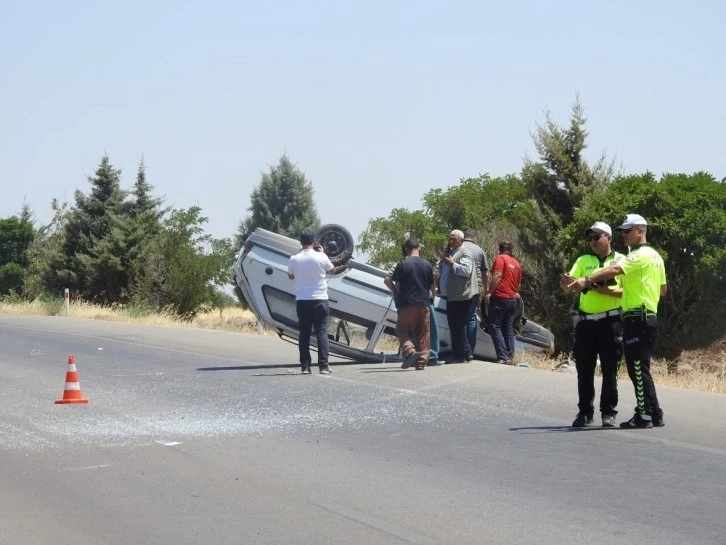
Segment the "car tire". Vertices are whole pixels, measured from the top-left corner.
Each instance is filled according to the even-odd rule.
[[[489,322],[488,317],[488,306],[483,298],[480,303],[480,320],[479,325],[481,329],[488,333],[488,326]]]
[[[517,301],[517,309],[514,320],[514,326],[515,334],[520,334],[527,320],[524,317],[524,303],[522,298],[518,296]]]
[[[354,239],[350,233],[345,227],[335,224],[327,224],[320,227],[316,232],[316,240],[323,248],[326,254],[335,267],[347,264],[353,253],[355,245]]]

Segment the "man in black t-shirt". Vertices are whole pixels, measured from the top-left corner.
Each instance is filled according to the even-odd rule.
[[[398,308],[396,334],[402,345],[402,355],[404,359],[402,368],[406,369],[415,364],[416,370],[424,370],[429,357],[430,345],[430,315],[429,304],[435,294],[435,285],[432,265],[419,256],[419,243],[413,239],[409,239],[403,244],[407,256],[397,263],[392,275],[386,277],[385,282],[392,292]]]

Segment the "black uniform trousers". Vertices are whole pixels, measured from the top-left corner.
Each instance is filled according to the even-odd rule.
[[[651,418],[658,420],[664,416],[657,398],[655,386],[650,369],[652,348],[658,329],[658,320],[655,314],[638,313],[634,316],[623,316],[623,325],[624,351],[629,376],[634,386],[637,405],[635,412],[639,414],[646,419]]]
[[[623,325],[619,315],[614,315],[595,320],[589,320],[583,319],[577,323],[575,330],[574,351],[578,381],[578,406],[580,414],[592,417],[594,412],[595,387],[594,379],[598,355],[600,359],[602,382],[600,401],[600,411],[602,415],[616,416],[618,399],[617,376],[619,365],[623,352]]]

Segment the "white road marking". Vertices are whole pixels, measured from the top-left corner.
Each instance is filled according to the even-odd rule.
[[[110,375],[113,377],[122,377],[143,376],[158,376],[166,374],[163,372],[150,372],[152,373],[148,373],[126,374],[120,374]]]
[[[81,467],[68,469],[68,471],[78,471],[95,469],[99,469],[103,468],[110,467],[110,464],[100,464],[100,465]]]

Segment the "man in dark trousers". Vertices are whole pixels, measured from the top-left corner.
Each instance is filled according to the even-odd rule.
[[[467,332],[467,339],[471,350],[474,354],[478,329],[477,315],[481,300],[488,289],[489,277],[489,264],[485,253],[481,247],[474,241],[475,231],[470,229],[464,232],[464,245],[470,252],[472,256],[478,284],[478,293],[472,300],[468,313],[466,330]]]
[[[593,423],[595,390],[594,381],[597,359],[599,355],[602,378],[600,409],[603,427],[614,427],[618,401],[617,376],[619,364],[622,354],[622,326],[620,306],[621,289],[616,278],[606,282],[595,284],[580,293],[577,309],[573,314],[574,332],[574,351],[578,381],[578,412],[572,427],[584,427]],[[562,286],[566,288],[578,277],[585,277],[625,258],[611,249],[612,233],[610,226],[603,222],[596,222],[584,232],[591,250],[578,258],[567,275],[563,275]]]
[[[579,292],[589,288],[594,284],[622,275],[621,281],[622,289],[621,305],[623,325],[624,353],[629,376],[634,386],[637,405],[632,419],[619,424],[622,429],[664,427],[663,411],[660,407],[650,369],[652,346],[658,331],[657,311],[660,298],[666,295],[667,289],[664,261],[656,250],[646,242],[647,221],[639,214],[628,214],[622,225],[617,228],[629,250],[625,259],[589,275],[575,279],[569,286]]]
[[[397,307],[397,317],[396,334],[402,345],[403,370],[415,364],[416,370],[424,370],[429,359],[430,351],[430,304],[436,292],[432,265],[419,255],[419,243],[413,239],[408,239],[403,246],[407,256],[398,262],[391,276],[387,276],[384,281],[393,294]]]
[[[319,373],[324,374],[333,373],[328,364],[329,350],[327,330],[329,314],[329,309],[326,274],[333,274],[337,271],[326,254],[321,251],[314,250],[315,243],[313,230],[306,229],[300,234],[301,251],[290,258],[288,269],[288,277],[294,281],[296,300],[296,308],[299,324],[299,351],[302,374],[311,374],[310,338],[313,324],[316,330]]]
[[[440,284],[442,296],[447,302],[447,319],[453,356],[447,363],[456,363],[469,362],[473,360],[473,352],[468,342],[466,329],[469,311],[474,300],[479,294],[479,290],[473,258],[469,247],[464,246],[464,233],[460,230],[455,229],[450,232],[448,250],[440,260],[439,265],[441,275]]]
[[[517,311],[517,303],[522,275],[522,270],[518,260],[513,257],[513,244],[508,241],[504,241],[499,244],[499,253],[494,260],[492,267],[492,279],[487,293],[485,297],[485,303],[488,307],[488,318],[490,334],[496,351],[497,363],[513,365],[514,361],[515,342],[514,321]]]

